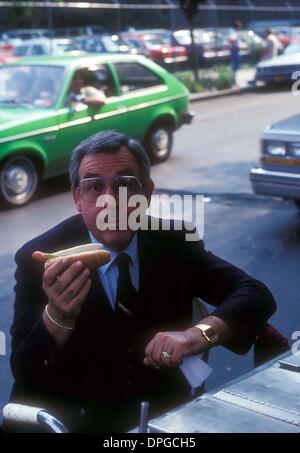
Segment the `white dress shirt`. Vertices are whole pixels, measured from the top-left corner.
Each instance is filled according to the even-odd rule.
[[[117,290],[119,271],[117,266],[115,260],[119,253],[111,250],[107,247],[104,248],[109,251],[110,251],[112,259],[109,263],[103,265],[98,268],[98,273],[99,277],[109,301],[113,309],[115,309]],[[138,292],[139,288],[139,262],[137,242],[137,235],[135,234],[129,244],[122,252],[126,253],[131,257],[129,268],[130,275],[131,281],[134,287]],[[98,242],[89,230],[90,239],[92,243],[98,243]]]

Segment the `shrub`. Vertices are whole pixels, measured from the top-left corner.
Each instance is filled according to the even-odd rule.
[[[185,71],[177,72],[174,75],[188,88],[191,93],[194,93],[206,91],[219,90],[229,88],[232,86],[233,82],[232,72],[230,66],[227,65],[217,66],[210,69],[199,70],[199,80],[197,83],[194,78],[193,72],[189,70]]]

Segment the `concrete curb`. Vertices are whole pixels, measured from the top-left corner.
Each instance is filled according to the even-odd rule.
[[[216,91],[211,92],[197,93],[190,94],[190,101],[191,103],[204,100],[208,100],[232,95],[236,95],[244,93],[253,91],[255,90],[255,86],[249,86],[247,87],[237,88],[233,88]]]

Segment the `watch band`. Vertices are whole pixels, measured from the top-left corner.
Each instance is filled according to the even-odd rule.
[[[200,330],[209,343],[213,345],[214,344],[216,344],[219,340],[219,336],[211,326],[206,324],[198,323],[200,324],[195,325],[194,327]]]

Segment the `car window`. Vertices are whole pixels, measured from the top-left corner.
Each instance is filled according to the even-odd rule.
[[[91,45],[90,51],[97,52],[105,52],[105,50],[106,50],[104,45],[102,41],[102,40],[99,39],[94,41],[92,47]]]
[[[41,45],[33,45],[32,48],[32,55],[43,55],[45,54],[44,47]]]
[[[106,51],[111,52],[118,52],[119,49],[117,44],[112,40],[110,36],[102,36],[102,43],[103,43],[106,50]]]
[[[29,46],[27,45],[21,45],[23,46],[18,46],[13,50],[12,55],[17,56],[26,56],[29,49]]]
[[[92,39],[88,39],[84,41],[83,46],[84,50],[85,50],[88,52],[100,52],[105,50],[101,40]]]
[[[104,92],[105,96],[108,97],[117,96],[116,87],[110,70],[107,65],[103,64],[104,65],[94,65],[90,68],[82,68],[76,71],[70,85],[69,92],[75,94],[80,94],[81,90],[88,87],[92,87],[100,91]]]
[[[128,42],[135,47],[139,49],[142,49],[143,45],[139,40],[130,38],[131,39],[127,39]]]
[[[149,69],[137,62],[120,62],[115,64],[115,68],[118,76],[122,94],[155,86],[162,84],[161,79]]]
[[[161,35],[155,36],[145,37],[144,41],[146,42],[149,47],[161,45],[169,45],[171,44],[171,40],[170,36],[163,34],[159,34]]]

